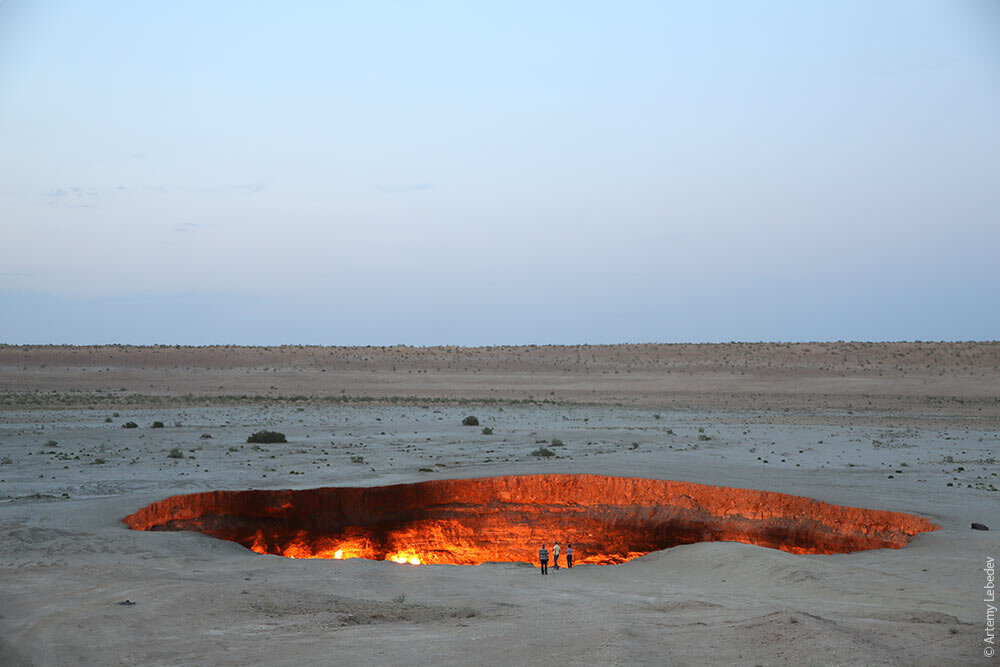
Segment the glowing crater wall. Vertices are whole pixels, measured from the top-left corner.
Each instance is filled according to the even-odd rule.
[[[616,564],[655,550],[702,541],[737,541],[803,554],[843,553],[867,549],[904,547],[913,535],[940,528],[927,519],[906,513],[841,506],[781,493],[639,478],[552,474],[435,481],[376,487],[334,487],[304,490],[218,491],[174,496],[152,504],[123,519],[128,527],[139,530],[192,530],[239,543],[255,551],[298,558],[364,558],[425,563],[476,564],[493,561],[534,562],[540,544],[573,544],[576,563]]]

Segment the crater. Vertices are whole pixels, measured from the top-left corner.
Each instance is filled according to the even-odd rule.
[[[541,544],[573,544],[575,563],[618,564],[653,551],[704,541],[737,541],[799,554],[829,554],[905,546],[912,536],[940,528],[926,518],[906,513],[836,505],[782,493],[663,480],[591,475],[547,474],[433,481],[374,487],[332,487],[302,490],[215,491],[174,496],[149,505],[122,520],[132,530],[195,531],[239,543],[255,552],[295,558],[362,558],[418,564],[480,564],[486,562],[535,562]]]

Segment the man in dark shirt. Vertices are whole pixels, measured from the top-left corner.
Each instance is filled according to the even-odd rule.
[[[541,568],[541,575],[547,575],[548,563],[548,552],[544,543],[539,551],[539,557]]]

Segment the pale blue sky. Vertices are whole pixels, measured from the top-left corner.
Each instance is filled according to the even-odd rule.
[[[1000,3],[990,0],[846,2],[398,2],[7,2],[0,3],[0,343],[468,344],[766,340],[1000,339]]]

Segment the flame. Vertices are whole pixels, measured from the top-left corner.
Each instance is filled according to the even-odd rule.
[[[295,540],[279,550],[282,556],[301,559],[334,559],[339,560],[351,558],[373,558],[373,549],[371,545],[354,543],[340,544],[329,546],[313,541],[312,542],[306,537],[300,540]],[[259,553],[268,553],[254,548]]]
[[[420,565],[421,563],[420,557],[412,553],[401,552],[388,557],[385,559],[397,563],[403,564]]]
[[[356,543],[340,544],[328,547],[310,543],[307,538],[293,540],[278,550],[281,556],[296,559],[332,559],[341,560],[347,558],[379,559],[402,564],[421,565],[422,561],[419,555],[411,549],[406,549],[389,553],[380,559],[377,549],[371,544],[360,544]],[[261,544],[262,540],[257,540],[249,547],[258,553],[272,553],[267,550],[265,545]]]
[[[251,544],[248,544],[247,547],[256,553],[265,554],[269,553],[266,546],[262,533],[258,531]]]

